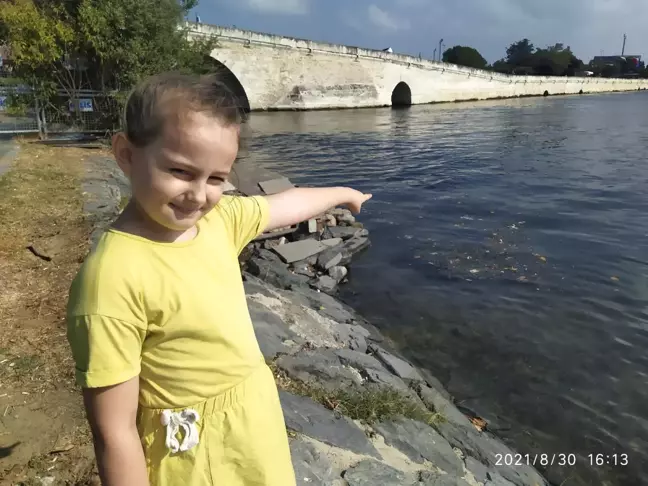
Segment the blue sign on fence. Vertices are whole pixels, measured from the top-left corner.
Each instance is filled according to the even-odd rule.
[[[6,109],[6,103],[7,97],[5,96],[0,96],[0,111],[5,111]]]
[[[70,111],[75,111],[75,103],[78,103],[79,111],[82,112],[93,112],[93,101],[90,97],[86,99],[70,100],[69,103],[69,107]]]

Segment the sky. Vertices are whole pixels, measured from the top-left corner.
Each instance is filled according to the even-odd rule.
[[[194,20],[197,12],[202,22],[288,36],[368,48],[381,49],[390,47],[396,52],[432,59],[441,38],[445,49],[457,45],[466,45],[476,48],[491,63],[505,56],[506,47],[516,41],[526,37],[537,47],[545,47],[559,42],[571,47],[575,54],[586,62],[596,55],[620,55],[624,32],[627,36],[625,55],[648,55],[648,29],[644,26],[648,19],[648,0],[326,0],[200,0],[200,4],[193,10],[190,20]]]

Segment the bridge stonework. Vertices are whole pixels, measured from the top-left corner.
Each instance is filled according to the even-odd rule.
[[[218,44],[211,54],[219,66],[224,66],[232,84],[251,110],[293,110],[371,107],[534,96],[643,90],[648,88],[648,79],[610,79],[583,77],[511,76],[381,51],[279,36],[205,24],[188,23],[190,37],[210,36],[218,39]]]

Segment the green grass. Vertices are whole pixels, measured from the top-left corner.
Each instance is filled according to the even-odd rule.
[[[441,413],[429,410],[401,392],[389,387],[366,386],[358,389],[354,388],[343,388],[332,390],[327,390],[321,387],[291,379],[272,362],[270,366],[278,382],[279,387],[294,394],[309,397],[331,410],[351,418],[368,424],[372,424],[401,417],[413,419],[427,424],[431,426],[443,422],[445,419]]]

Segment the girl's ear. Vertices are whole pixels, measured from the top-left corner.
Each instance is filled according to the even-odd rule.
[[[127,177],[130,177],[133,160],[133,149],[132,145],[123,132],[119,132],[112,136],[112,150],[118,165]]]

